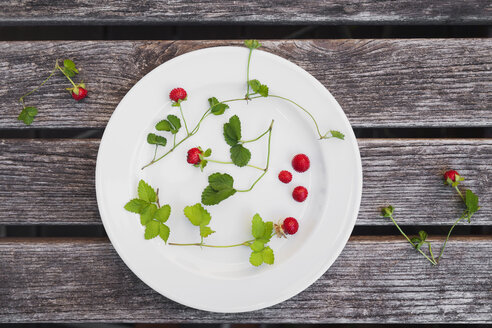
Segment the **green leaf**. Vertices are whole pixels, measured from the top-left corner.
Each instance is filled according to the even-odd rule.
[[[156,124],[155,129],[159,131],[171,131],[173,128],[170,122],[166,120],[161,120]]]
[[[382,207],[381,214],[384,217],[388,217],[392,216],[394,209],[391,205],[390,206],[383,208]]]
[[[251,158],[251,152],[241,144],[236,144],[230,148],[230,154],[232,162],[237,166],[242,167],[243,167],[247,165]]]
[[[208,99],[210,106],[210,111],[215,115],[222,115],[225,111],[226,109],[230,108],[229,105],[222,103],[221,103],[214,97]]]
[[[214,233],[216,233],[210,227],[203,225],[201,225],[200,228],[200,236],[204,238],[205,238]]]
[[[332,136],[332,137],[337,138],[343,140],[344,140],[345,135],[342,133],[338,131],[334,130],[330,130],[330,132]]]
[[[420,238],[418,237],[413,237],[412,239],[411,237],[411,241],[413,244],[417,244],[421,242]]]
[[[157,206],[154,204],[149,204],[148,206],[143,209],[140,215],[140,221],[142,225],[147,225],[154,217],[157,210]]]
[[[263,263],[263,259],[262,252],[252,252],[249,259],[250,263],[254,266],[259,266]]]
[[[203,170],[206,166],[208,163],[208,161],[204,159],[202,159],[199,164],[199,169],[200,167],[201,172],[203,172]]]
[[[204,226],[208,225],[211,219],[211,216],[208,211],[204,209],[202,205],[198,203],[192,206],[188,206],[184,208],[184,212],[185,216],[189,219],[192,224],[196,226]]]
[[[31,125],[34,120],[34,119],[38,112],[37,108],[33,107],[25,107],[21,112],[18,117],[18,121],[19,120],[23,122],[27,125]]]
[[[250,246],[250,249],[251,247],[252,251],[257,252],[262,251],[264,248],[264,243],[258,240],[255,240]]]
[[[130,200],[124,207],[127,211],[139,214],[143,212],[143,211],[149,204],[148,202],[140,199],[135,198],[135,199]]]
[[[225,140],[228,145],[233,146],[237,144],[241,138],[241,124],[238,116],[234,114],[229,120],[229,122],[224,124],[223,129],[223,133]]]
[[[164,205],[156,211],[155,215],[155,219],[163,223],[167,221],[169,218],[171,212],[171,208],[170,205]]]
[[[254,92],[256,93],[259,92],[261,85],[260,81],[256,79],[255,79],[248,81],[248,83],[253,91]]]
[[[177,116],[173,115],[169,115],[168,114],[167,119],[170,123],[172,126],[171,134],[176,134],[179,130],[181,128],[181,124],[180,120]]]
[[[479,210],[478,202],[479,202],[478,196],[471,191],[472,190],[467,189],[465,195],[465,203],[468,210],[468,212],[469,216],[470,216]]]
[[[205,205],[215,205],[228,198],[236,193],[236,190],[232,188],[220,190],[219,191],[215,190],[209,185],[203,191],[201,197],[201,202]]]
[[[154,238],[159,235],[160,227],[161,223],[154,220],[151,220],[146,226],[145,233],[144,235],[145,239],[150,239]]]
[[[252,234],[255,239],[259,239],[265,236],[265,224],[259,214],[255,214],[252,220]]]
[[[151,133],[149,133],[147,137],[147,142],[150,144],[154,144],[162,146],[166,146],[167,142],[167,139],[161,136]]]
[[[79,73],[78,69],[76,68],[75,64],[72,60],[68,59],[65,59],[63,63],[65,69],[72,71],[74,73]]]
[[[203,156],[206,157],[207,157],[211,156],[212,152],[212,149],[208,148],[204,153]]]
[[[162,223],[160,223],[159,231],[159,235],[161,239],[165,241],[166,245],[170,234],[170,228],[166,225]]]
[[[245,46],[249,48],[250,49],[256,49],[260,47],[262,45],[256,40],[245,40],[244,42]]]
[[[420,231],[419,232],[420,239],[422,242],[425,241],[428,235],[425,231],[422,230]]]
[[[143,180],[140,180],[138,186],[138,195],[140,199],[149,202],[156,202],[156,194],[153,188]]]
[[[262,96],[264,97],[268,97],[269,91],[269,90],[268,86],[262,84],[259,88],[257,92]]]
[[[209,176],[208,179],[209,184],[213,189],[217,191],[231,189],[233,188],[233,182],[234,182],[233,178],[229,174],[223,173],[214,173]]]
[[[265,243],[269,242],[272,236],[273,230],[273,222],[269,221],[264,223],[264,233],[262,239]]]
[[[270,265],[274,263],[274,255],[273,250],[269,247],[265,247],[262,252],[262,258],[263,262]]]

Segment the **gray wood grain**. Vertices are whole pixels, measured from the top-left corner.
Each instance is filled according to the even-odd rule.
[[[380,1],[364,0],[355,2],[347,0],[326,1],[306,0],[282,0],[273,2],[265,0],[249,1],[218,0],[210,1],[172,0],[168,1],[146,0],[111,0],[104,3],[84,0],[76,0],[69,2],[57,0],[45,2],[25,0],[11,0],[0,3],[0,24],[37,24],[92,24],[96,25],[121,24],[195,23],[222,24],[424,24],[486,24],[491,22],[491,6],[488,0],[470,0],[466,1],[452,0],[428,1],[422,0]]]
[[[321,40],[267,41],[263,42],[265,50],[279,55],[297,64],[308,71],[326,86],[340,103],[354,127],[457,127],[492,126],[492,39],[412,39],[406,40]],[[81,71],[80,78],[87,82],[90,93],[84,101],[76,103],[65,90],[67,82],[63,76],[56,76],[41,91],[27,99],[27,104],[38,106],[39,114],[31,128],[103,128],[116,106],[129,89],[148,72],[160,64],[183,53],[202,48],[221,45],[240,45],[239,41],[110,41],[1,42],[0,80],[8,82],[0,84],[0,128],[27,128],[16,119],[21,108],[17,102],[19,97],[42,81],[49,73],[57,57],[68,57],[74,59]]]
[[[396,208],[395,214],[401,225],[449,225],[462,214],[463,204],[453,189],[442,184],[442,173],[448,169],[457,169],[466,179],[462,186],[472,189],[480,198],[481,210],[474,215],[471,225],[492,225],[492,209],[488,204],[492,204],[492,178],[489,173],[492,160],[492,139],[359,139],[363,168],[364,182],[363,193],[357,225],[392,225],[390,221],[379,216],[379,207],[391,204]],[[71,139],[55,140],[6,139],[0,141],[0,212],[0,224],[101,224],[96,202],[94,180],[94,173],[99,140],[75,140]]]
[[[412,249],[406,241],[399,237],[352,237],[335,263],[317,282],[290,300],[263,310],[239,314],[215,314],[191,309],[169,300],[153,291],[142,282],[126,267],[107,240],[58,240],[0,239],[0,322],[74,322],[78,321],[199,323],[219,322],[248,323],[422,323],[492,323],[492,284],[491,267],[492,239],[488,237],[455,237],[449,244],[439,266],[434,267]]]

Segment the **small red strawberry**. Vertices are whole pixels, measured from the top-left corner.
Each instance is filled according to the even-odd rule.
[[[178,103],[181,101],[182,101],[186,100],[187,96],[187,92],[182,88],[176,88],[172,89],[169,95],[170,99],[174,102]]]
[[[75,93],[75,89],[71,94],[73,99],[79,101],[83,99],[87,96],[88,92],[85,88],[80,87],[79,89],[78,87],[78,94]]]
[[[292,180],[292,175],[289,171],[283,170],[279,173],[278,177],[280,181],[287,184],[288,183]]]
[[[295,218],[291,217],[287,217],[283,222],[281,226],[285,234],[291,235],[295,234],[298,230],[299,226],[298,222]]]
[[[459,176],[458,172],[454,170],[450,170],[444,173],[444,179],[446,180],[450,179],[453,182],[457,181],[456,180],[456,176],[460,177]]]
[[[292,161],[292,166],[296,172],[304,172],[308,170],[310,166],[310,161],[308,157],[304,154],[299,154],[295,156],[294,157]]]
[[[202,152],[199,148],[195,147],[188,150],[187,157],[187,162],[190,164],[196,165],[200,163],[201,159],[200,156],[202,153]]]
[[[294,188],[292,195],[294,199],[295,200],[299,202],[303,202],[307,197],[308,196],[308,192],[306,188],[302,186],[298,186]]]

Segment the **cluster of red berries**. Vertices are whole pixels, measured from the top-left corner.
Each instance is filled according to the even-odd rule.
[[[308,170],[310,166],[310,161],[308,157],[304,154],[299,154],[294,156],[292,160],[292,166],[294,170],[300,173],[304,172]],[[292,196],[297,202],[303,202],[307,198],[308,194],[308,190],[303,186],[298,186],[293,189]],[[287,170],[283,170],[279,173],[278,177],[280,181],[287,184],[287,183],[291,182],[292,178],[292,174]]]

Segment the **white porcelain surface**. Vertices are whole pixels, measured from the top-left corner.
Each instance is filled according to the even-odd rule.
[[[203,123],[199,132],[180,146],[168,157],[144,170],[139,169],[152,158],[154,147],[146,143],[146,135],[154,130],[154,125],[170,113],[179,116],[179,109],[170,106],[169,91],[178,86],[187,89],[189,99],[183,103],[183,110],[189,126],[194,126],[208,106],[207,98],[214,96],[221,100],[243,97],[245,93],[248,49],[238,47],[215,47],[191,52],[164,63],[142,78],[126,95],[113,113],[102,139],[97,160],[96,177],[97,198],[102,221],[112,244],[128,267],[145,283],[164,296],[193,308],[218,312],[240,312],[261,309],[286,300],[307,288],[327,270],[338,256],[349,238],[357,216],[362,188],[362,171],[357,143],[349,123],[340,106],[324,86],[304,70],[290,62],[275,55],[258,50],[253,52],[250,76],[268,85],[272,94],[288,97],[308,108],[317,119],[323,133],[330,129],[341,130],[346,136],[345,140],[318,140],[313,123],[306,114],[288,102],[272,98],[230,103],[230,108],[221,116],[210,116]],[[222,126],[234,113],[241,118],[243,139],[252,139],[268,128],[271,120],[275,120],[272,136],[270,170],[251,192],[236,194],[218,205],[206,207],[212,216],[211,227],[217,232],[205,240],[211,244],[231,244],[251,239],[251,217],[258,212],[265,221],[277,221],[289,216],[297,218],[300,224],[299,233],[286,239],[272,238],[271,246],[275,253],[275,264],[253,267],[248,263],[250,251],[247,247],[224,249],[167,246],[159,238],[144,240],[144,227],[140,225],[139,216],[123,210],[124,203],[135,197],[138,180],[143,179],[160,191],[161,204],[171,204],[172,210],[168,224],[171,229],[170,242],[200,242],[198,231],[183,214],[183,207],[199,202],[209,174],[216,172],[227,172],[235,178],[235,186],[240,189],[247,189],[261,172],[254,169],[209,163],[204,172],[186,163],[186,151],[192,147],[213,148],[213,159],[229,160],[229,148],[223,139]],[[252,153],[251,165],[265,166],[267,141],[266,137],[255,143],[247,144]],[[304,152],[311,158],[311,167],[306,173],[295,173],[290,164],[293,155]],[[310,192],[304,203],[295,202],[290,194],[296,185],[304,185]],[[282,184],[276,176],[283,168],[291,171],[294,177],[290,184]],[[184,126],[178,134],[178,139],[183,138]]]

